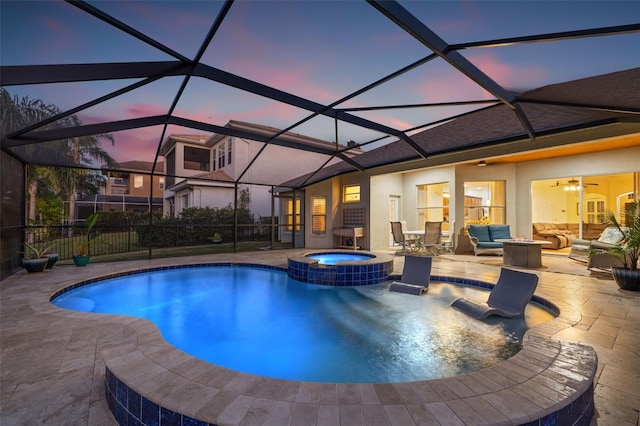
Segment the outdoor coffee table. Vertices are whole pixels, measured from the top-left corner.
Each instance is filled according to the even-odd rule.
[[[502,243],[503,247],[503,263],[507,266],[518,266],[532,268],[537,268],[542,267],[542,254],[541,250],[543,245],[550,244],[552,243],[548,241],[521,239],[497,239],[494,241]]]

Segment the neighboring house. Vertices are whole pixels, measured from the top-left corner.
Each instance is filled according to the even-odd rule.
[[[581,235],[586,224],[601,222],[604,210],[622,212],[626,203],[640,196],[640,123],[630,111],[639,111],[640,68],[548,86],[522,94],[522,105],[538,134],[534,142],[524,133],[522,126],[505,105],[485,108],[414,135],[412,139],[430,155],[425,160],[406,144],[398,141],[353,158],[366,171],[359,171],[347,163],[332,165],[312,175],[305,175],[283,183],[283,187],[304,189],[305,248],[329,248],[341,245],[335,230],[346,225],[343,221],[357,213],[366,229],[363,247],[372,250],[387,249],[392,243],[389,221],[406,220],[410,229],[424,229],[425,221],[441,221],[446,232],[454,235],[458,253],[470,250],[465,232],[467,224],[482,223],[510,224],[512,236],[532,238],[532,223],[541,222],[577,224]],[[535,102],[545,102],[555,106],[539,107]],[[606,105],[612,108],[600,108],[596,105]]]
[[[75,219],[84,219],[93,212],[99,211],[122,211],[140,213],[148,212],[150,205],[153,212],[162,212],[162,195],[165,183],[165,176],[153,175],[153,199],[149,199],[151,184],[151,174],[153,163],[142,161],[130,161],[117,164],[117,170],[103,170],[102,174],[106,177],[106,184],[100,194],[76,200],[76,212]],[[156,172],[164,170],[164,164],[161,162],[156,165]]]
[[[197,135],[169,135],[159,150],[165,160],[166,186],[164,193],[164,214],[178,216],[183,209],[191,207],[212,207],[223,208],[233,204],[236,191],[247,191],[250,199],[249,209],[255,218],[272,216],[272,203],[273,183],[287,180],[321,167],[324,163],[333,164],[341,160],[331,157],[337,149],[347,149],[334,143],[289,132],[284,133],[268,143],[263,143],[281,131],[271,127],[231,120],[225,127],[229,134]],[[355,147],[346,155],[353,156],[363,152]],[[287,205],[275,206],[275,210],[288,209]],[[282,201],[286,204],[294,203],[293,198]]]

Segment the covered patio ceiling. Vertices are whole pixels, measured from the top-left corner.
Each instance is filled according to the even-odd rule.
[[[304,145],[280,138],[284,132],[295,132],[334,143],[334,148],[309,176],[329,176],[335,173],[322,170],[333,156],[344,160],[344,164],[332,167],[341,173],[441,154],[512,142],[515,137],[532,141],[551,130],[539,123],[541,114],[556,115],[561,107],[582,114],[604,114],[636,122],[640,109],[637,83],[627,87],[631,102],[601,101],[595,93],[582,102],[556,92],[550,97],[532,95],[532,89],[639,67],[640,63],[640,9],[636,2],[424,2],[404,1],[272,2],[268,1],[182,2],[2,2],[2,62],[0,84],[13,96],[40,99],[59,108],[61,113],[2,135],[2,148],[29,165],[75,166],[71,160],[51,153],[51,141],[110,133],[115,143],[102,146],[119,162],[136,161],[161,162],[160,146],[170,134],[222,134],[263,141],[265,151],[272,143],[302,150]],[[454,138],[426,138],[427,130],[473,114],[478,118],[498,108],[511,129],[511,138],[498,134],[491,140],[466,132],[464,143]],[[224,126],[232,119],[278,128],[268,138]],[[377,152],[400,143],[402,154],[375,160]],[[74,126],[51,126],[74,114],[82,123]],[[355,147],[364,150],[363,162],[347,153]],[[104,169],[103,164],[83,164],[90,169]],[[302,186],[310,182],[306,177],[295,184]]]

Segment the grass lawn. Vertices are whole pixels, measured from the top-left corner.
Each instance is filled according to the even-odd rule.
[[[222,244],[213,244],[193,246],[162,248],[153,248],[151,258],[160,258],[201,255],[233,252],[233,243],[224,243]],[[108,262],[132,260],[142,260],[150,258],[148,249],[120,253],[92,255],[90,262]],[[237,245],[237,251],[257,251],[270,245],[265,241],[256,241],[252,242],[239,242]],[[73,264],[73,259],[65,259],[58,262],[60,264]]]

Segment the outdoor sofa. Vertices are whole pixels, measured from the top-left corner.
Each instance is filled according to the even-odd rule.
[[[511,239],[510,230],[509,225],[468,225],[468,233],[475,255],[488,254],[503,255],[503,246],[501,242],[497,242],[496,239]]]

